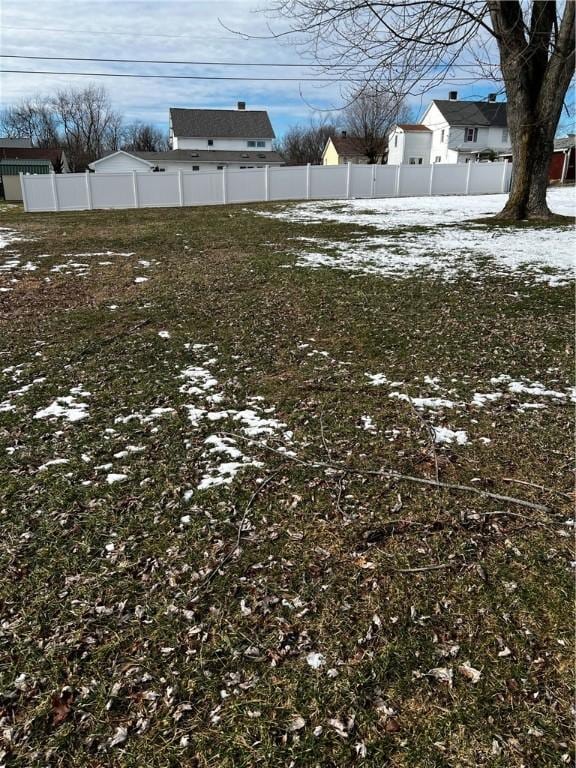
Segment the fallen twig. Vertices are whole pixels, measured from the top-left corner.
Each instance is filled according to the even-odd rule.
[[[237,536],[234,545],[222,559],[209,573],[202,581],[198,588],[199,589],[208,585],[222,568],[234,555],[239,548],[245,521],[248,514],[255,500],[259,494],[269,483],[272,479],[282,471],[282,469],[278,469],[265,478],[263,482],[258,486],[252,494],[244,510],[237,532]]]
[[[573,498],[570,494],[545,486],[514,478],[505,477],[501,479],[505,482],[513,483],[526,486],[535,488],[544,492],[552,493],[563,496],[569,499]]]
[[[308,462],[266,444],[236,433],[222,432],[225,436],[245,441],[281,456],[285,459],[305,467],[319,469],[330,469],[335,471],[358,475],[386,477],[444,489],[471,493],[476,495],[533,509],[546,513],[550,511],[547,506],[510,496],[499,494],[462,484],[448,483],[401,473],[395,470],[389,469],[372,470],[355,468],[344,465],[335,464],[324,462]]]
[[[444,564],[440,564],[410,568],[402,569],[394,568],[393,570],[398,573],[415,573],[436,570],[444,569],[452,567],[456,563],[448,563]]]

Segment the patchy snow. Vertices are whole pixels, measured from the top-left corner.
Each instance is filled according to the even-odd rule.
[[[158,336],[165,339],[169,339],[170,337],[170,333],[167,331],[159,331],[158,334]]]
[[[50,460],[43,464],[38,467],[38,471],[45,471],[48,467],[52,466],[68,464],[70,460],[62,458],[57,458],[59,459],[54,459]]]
[[[575,266],[573,229],[566,227],[489,228],[470,220],[498,212],[504,205],[506,195],[486,195],[482,196],[447,196],[316,202],[293,205],[278,213],[262,212],[262,215],[297,222],[333,222],[370,226],[374,232],[369,237],[360,232],[357,239],[339,241],[312,239],[306,252],[297,251],[296,266],[315,268],[328,267],[360,274],[400,277],[415,275],[442,277],[450,281],[463,274],[476,279],[486,275],[514,275],[523,279],[558,285],[574,279]],[[576,211],[576,196],[572,188],[549,190],[551,208],[559,213],[574,215]],[[424,226],[426,230],[413,231]]]
[[[376,432],[376,425],[374,421],[371,416],[367,415],[362,415],[360,419],[362,427],[365,431]]]
[[[69,421],[74,422],[79,421],[89,416],[88,409],[88,404],[83,402],[78,402],[73,393],[69,395],[57,397],[49,406],[36,412],[33,419],[56,418],[63,418]],[[82,393],[86,395],[90,393]]]
[[[320,653],[314,652],[309,652],[306,657],[306,661],[309,666],[314,669],[319,669],[326,663],[324,655]]]
[[[150,279],[146,277],[139,276],[134,278],[134,284],[135,282],[137,284],[146,282]]]
[[[456,442],[458,444],[462,445],[468,443],[468,438],[467,433],[463,430],[452,430],[449,428],[438,426],[432,426],[434,437],[434,442],[439,444]]]
[[[396,398],[410,402],[417,408],[428,408],[432,409],[447,408],[454,408],[458,404],[453,401],[444,398],[434,397],[412,397],[403,393],[397,392],[392,392],[387,395],[391,398]]]
[[[109,473],[106,478],[106,481],[109,485],[127,480],[128,475],[120,473]]]

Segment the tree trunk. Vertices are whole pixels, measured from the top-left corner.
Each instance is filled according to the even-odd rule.
[[[524,21],[522,8],[518,0],[489,0],[488,5],[500,53],[500,64],[508,98],[507,119],[513,158],[512,184],[508,202],[497,218],[518,220],[527,219],[548,219],[553,215],[547,204],[546,197],[550,161],[553,152],[554,138],[565,96],[574,72],[575,47],[574,42],[575,8],[573,2],[567,2],[559,28],[556,23],[556,4],[550,0],[534,0],[529,27]]]
[[[536,116],[532,116],[511,128],[515,135],[513,142],[513,159],[512,182],[508,200],[503,210],[498,214],[497,218],[517,220],[532,219],[546,219],[553,216],[546,201],[549,172],[549,167],[554,145],[552,128]],[[511,123],[520,122],[511,115]]]

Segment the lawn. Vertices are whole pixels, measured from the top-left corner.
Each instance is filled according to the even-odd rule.
[[[7,205],[0,210],[0,432],[1,490],[0,765],[241,768],[246,767],[540,768],[573,763],[571,716],[573,640],[573,289],[569,283],[575,233],[565,226],[501,228],[460,221],[497,210],[503,197],[293,204],[35,214]],[[574,210],[572,191],[553,191],[561,214]]]

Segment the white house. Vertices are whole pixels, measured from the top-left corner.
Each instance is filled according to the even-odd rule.
[[[397,165],[406,163],[413,164],[428,164],[430,160],[430,152],[432,137],[432,132],[427,126],[416,124],[397,124],[390,133],[388,147],[388,164]]]
[[[408,126],[395,126],[389,136],[389,164],[410,163],[456,163],[485,160],[491,160],[510,155],[511,151],[506,118],[506,102],[495,102],[495,94],[489,95],[487,101],[466,101],[458,99],[457,92],[452,91],[448,100],[433,100],[426,110],[419,124]],[[427,131],[427,139],[413,137],[424,127]]]
[[[232,110],[170,108],[169,113],[170,135],[170,150],[163,152],[147,152],[120,150],[109,154],[88,165],[94,172],[107,172],[126,171],[145,172],[219,170],[225,168],[260,168],[267,165],[278,166],[283,164],[283,158],[271,148],[275,135],[266,111],[246,110],[244,102],[238,102],[238,109]]]

